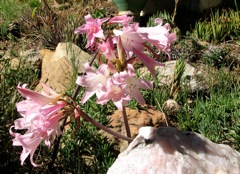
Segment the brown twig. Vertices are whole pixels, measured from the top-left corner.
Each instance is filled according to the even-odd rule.
[[[175,19],[177,12],[177,8],[179,0],[175,0],[175,4],[174,11],[172,17],[172,23],[175,24]]]
[[[56,13],[51,9],[46,0],[43,0],[43,2],[47,9],[51,12],[56,15]]]

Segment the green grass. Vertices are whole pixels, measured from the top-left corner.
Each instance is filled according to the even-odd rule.
[[[220,12],[220,10],[216,10],[211,12],[210,19],[202,21],[202,20],[199,21],[195,23],[195,26],[193,30],[190,35],[191,35],[199,39],[204,41],[217,43],[230,40],[238,40],[240,37],[240,29],[239,31],[240,23],[240,15],[239,11],[235,11],[231,9],[227,9],[229,10],[224,10]]]
[[[188,105],[186,104],[183,106],[181,112],[178,116],[179,124],[181,129],[195,131],[199,132],[213,141],[219,143],[223,143],[231,145],[239,150],[239,134],[240,114],[240,106],[239,108],[240,101],[239,97],[240,97],[239,91],[240,87],[239,82],[236,77],[229,71],[223,70],[221,68],[217,74],[215,84],[211,86],[209,90],[206,94],[201,93],[197,93],[192,103]]]
[[[38,79],[38,73],[40,72],[34,70],[30,68],[30,66],[22,62],[15,68],[11,68],[11,59],[0,58],[2,67],[0,69],[0,74],[1,78],[0,83],[0,137],[0,148],[1,146],[0,155],[1,156],[0,163],[0,171],[8,171],[12,173],[18,169],[23,169],[19,171],[25,171],[30,169],[26,169],[25,167],[21,168],[18,155],[21,149],[12,147],[12,138],[9,133],[9,128],[13,123],[15,119],[19,118],[19,115],[16,110],[15,104],[22,99],[18,92],[17,93],[16,87],[20,82],[28,84],[28,88],[32,88],[37,85]]]
[[[7,35],[8,33],[9,25],[14,21],[16,21],[20,19],[20,15],[23,9],[24,10],[26,8],[27,4],[26,2],[21,2],[21,4],[16,0],[1,0],[0,3],[0,36],[2,37]]]

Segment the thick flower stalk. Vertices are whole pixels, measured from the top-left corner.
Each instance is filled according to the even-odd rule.
[[[61,133],[59,126],[59,121],[62,117],[64,113],[60,110],[68,103],[61,99],[62,95],[58,94],[50,88],[43,83],[43,89],[42,93],[38,93],[33,91],[26,88],[26,84],[22,85],[22,86],[18,85],[17,90],[18,88],[19,93],[26,99],[16,104],[17,110],[22,117],[14,121],[14,125],[10,129],[10,134],[14,137],[13,142],[13,146],[22,146],[23,149],[20,158],[22,166],[28,156],[30,155],[30,160],[33,166],[40,166],[34,162],[33,157],[36,150],[42,141],[44,141],[45,145],[49,147],[51,143],[51,139],[54,139],[55,135],[60,135]],[[19,130],[26,130],[25,134],[21,134],[13,131],[12,129]]]

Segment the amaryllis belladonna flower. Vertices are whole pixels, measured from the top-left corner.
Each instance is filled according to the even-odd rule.
[[[56,93],[56,92],[47,86],[48,85],[43,84],[43,89],[42,93],[39,93],[26,88],[25,84],[21,86],[19,84],[17,88],[19,93],[26,99],[16,104],[17,110],[22,117],[14,121],[14,125],[10,129],[10,134],[14,137],[13,142],[13,146],[22,146],[23,149],[20,158],[22,166],[28,156],[30,155],[30,160],[33,166],[40,166],[35,163],[33,159],[35,151],[42,141],[44,140],[45,144],[49,147],[51,143],[50,139],[57,135],[61,134],[59,127],[59,121],[62,117],[61,109],[68,103],[60,99],[61,95]],[[13,128],[16,130],[27,130],[24,134],[13,132]]]

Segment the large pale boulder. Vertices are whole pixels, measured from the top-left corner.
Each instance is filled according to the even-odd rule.
[[[74,85],[77,75],[77,73],[83,73],[83,64],[87,62],[92,57],[89,54],[81,50],[79,47],[72,43],[59,43],[55,51],[51,51],[49,50],[43,49],[41,53],[42,57],[42,61],[41,76],[40,82],[37,86],[35,90],[37,91],[41,89],[42,87],[41,83],[45,83],[49,86],[53,88],[55,90],[60,93],[62,93],[66,92],[73,83]]]
[[[162,127],[158,128],[148,127],[142,127],[139,131],[139,135],[135,138],[126,151],[122,152],[118,157],[112,166],[108,170],[107,174],[121,174],[125,173],[138,174],[206,174],[240,174],[240,153],[233,149],[227,145],[213,143],[208,139],[201,135],[193,132],[183,131],[170,127]]]

